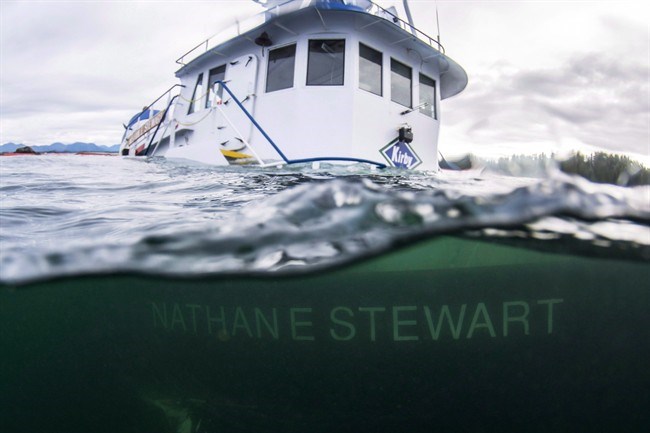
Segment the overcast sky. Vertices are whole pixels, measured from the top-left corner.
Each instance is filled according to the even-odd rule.
[[[482,156],[601,149],[632,154],[650,162],[650,7],[645,1],[438,1],[441,39],[448,55],[461,64],[469,74],[469,85],[463,93],[442,102],[440,150],[449,156],[471,151]],[[119,143],[123,129],[121,125],[144,105],[175,83],[174,74],[176,57],[238,18],[244,18],[261,9],[250,0],[176,1],[62,1],[0,0],[0,141],[33,144],[82,141],[108,145]],[[437,33],[434,0],[410,0],[416,26],[433,36]],[[384,6],[399,2],[379,1]]]

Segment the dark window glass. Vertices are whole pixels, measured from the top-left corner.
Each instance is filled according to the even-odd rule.
[[[206,100],[205,107],[209,108],[216,102],[214,101],[222,99],[223,89],[220,85],[216,84],[217,81],[223,81],[225,78],[226,65],[222,65],[209,71],[208,88],[208,97]]]
[[[203,73],[199,74],[195,88],[193,92],[188,113],[188,114],[192,114],[195,110],[196,107],[201,107],[200,103],[200,99],[204,96],[203,93]]]
[[[407,107],[411,107],[412,101],[412,69],[409,67],[391,58],[391,100]]]
[[[436,81],[424,75],[420,74],[419,77],[419,100],[420,112],[437,120],[436,105]]]
[[[344,74],[345,40],[309,40],[309,51],[307,81],[307,85],[343,85],[344,81]]]
[[[382,53],[366,46],[360,43],[359,48],[359,87],[364,90],[368,91],[377,95],[382,96]]]
[[[266,92],[270,92],[293,87],[294,83],[294,72],[296,49],[296,44],[289,45],[269,51],[269,55],[267,77]]]

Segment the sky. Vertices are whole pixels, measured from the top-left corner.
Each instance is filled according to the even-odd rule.
[[[485,157],[527,154],[605,151],[627,154],[650,164],[650,1],[479,1],[409,0],[416,27],[433,36],[437,35],[436,8],[439,16],[441,41],[448,55],[464,67],[470,79],[466,91],[442,102],[439,149],[446,157],[471,153]],[[12,142],[30,145],[83,141],[112,146],[120,141],[124,123],[143,106],[177,82],[174,75],[178,65],[174,62],[180,55],[237,19],[244,19],[262,9],[250,0],[175,1],[101,0],[0,0],[0,143]],[[402,1],[378,1],[385,7]]]

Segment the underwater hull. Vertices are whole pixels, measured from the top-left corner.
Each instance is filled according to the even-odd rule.
[[[183,280],[130,276],[103,276],[68,279],[0,290],[0,342],[4,351],[0,364],[0,422],[10,431],[121,431],[230,431],[296,432],[363,431],[645,431],[650,425],[647,409],[650,405],[650,319],[647,315],[649,270],[648,264],[549,254],[452,238],[430,241],[333,272],[282,278],[231,278]]]

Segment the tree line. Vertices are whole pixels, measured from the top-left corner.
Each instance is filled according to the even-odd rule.
[[[624,155],[610,154],[603,152],[599,152],[589,155],[585,155],[579,152],[567,160],[559,162],[560,169],[565,173],[579,175],[593,182],[613,184],[627,186],[650,185],[650,170],[641,164]]]
[[[518,176],[537,176],[547,172],[549,166],[553,165],[559,168],[564,173],[581,176],[595,183],[605,183],[624,186],[650,185],[650,170],[640,163],[625,155],[611,154],[604,152],[596,152],[592,154],[584,154],[579,152],[567,159],[558,161],[554,155],[548,156],[544,154],[536,155],[516,155],[500,158],[496,161],[486,161],[486,165],[501,172]]]

